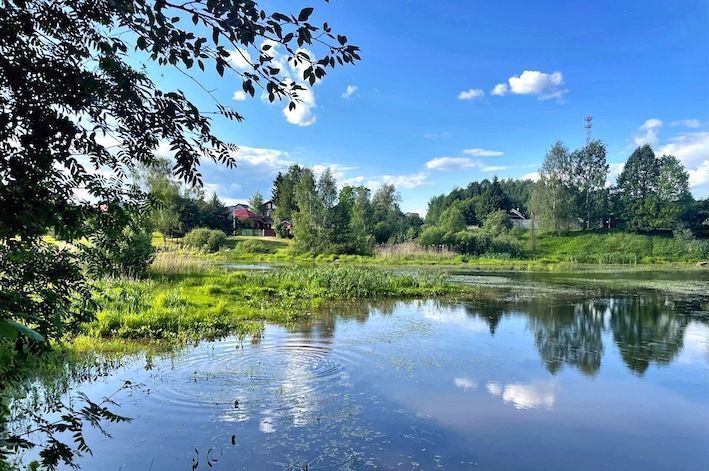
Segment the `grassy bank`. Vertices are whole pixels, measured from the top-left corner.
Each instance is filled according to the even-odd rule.
[[[462,254],[443,248],[423,248],[414,243],[392,245],[377,247],[371,256],[357,255],[313,254],[297,255],[292,251],[291,240],[272,238],[238,237],[229,238],[228,245],[218,252],[211,254],[200,253],[184,247],[177,238],[166,245],[160,245],[161,250],[181,256],[189,256],[212,260],[248,263],[253,262],[264,262],[278,264],[314,264],[337,261],[349,265],[384,265],[388,266],[407,265],[458,265],[473,268],[497,270],[553,270],[558,271],[583,269],[585,265],[597,267],[653,267],[685,269],[694,267],[698,262],[709,259],[709,240],[684,240],[675,238],[670,235],[648,235],[619,232],[571,232],[563,234],[539,233],[536,238],[536,247],[533,251],[528,232],[513,232],[519,245],[524,248],[524,256],[515,258],[505,254],[488,254],[477,257]]]
[[[96,320],[84,326],[86,338],[133,339],[168,339],[211,338],[233,333],[240,335],[260,335],[264,321],[287,323],[299,317],[312,315],[325,300],[362,299],[378,297],[422,297],[471,292],[473,288],[453,284],[442,275],[433,273],[403,274],[363,267],[327,266],[295,267],[272,270],[265,272],[227,272],[196,261],[191,262],[163,255],[156,261],[151,279],[143,281],[123,280],[104,280],[97,285],[96,300],[100,308]]]

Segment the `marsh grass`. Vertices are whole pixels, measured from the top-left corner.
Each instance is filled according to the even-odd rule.
[[[100,281],[94,298],[100,307],[95,321],[84,325],[85,335],[90,338],[156,339],[181,340],[196,338],[214,338],[229,334],[259,336],[263,330],[265,321],[287,324],[299,318],[312,315],[327,300],[385,297],[423,297],[470,292],[474,288],[453,284],[444,274],[430,273],[412,273],[406,274],[360,266],[304,266],[276,269],[264,272],[230,272],[214,268],[207,269],[202,265],[181,265],[163,260],[153,271],[153,277],[147,281],[117,279]]]

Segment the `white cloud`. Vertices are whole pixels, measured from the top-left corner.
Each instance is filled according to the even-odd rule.
[[[294,82],[306,89],[297,91],[296,109],[290,110],[288,101],[282,110],[284,116],[289,123],[299,126],[304,127],[310,126],[316,122],[316,117],[312,111],[317,107],[315,93],[308,83],[303,81],[303,74],[309,65],[308,61],[301,61],[296,65],[294,60],[288,61],[286,55],[282,54],[278,43],[271,40],[267,40],[262,43],[262,47],[267,44],[272,47],[264,54],[272,58],[268,64],[273,67],[281,70],[283,81],[289,88]],[[310,50],[303,48],[299,48],[295,51],[296,55],[300,52],[307,54],[310,58],[314,57]],[[236,56],[233,63],[243,65],[244,62],[239,62],[240,55],[238,50],[231,54]],[[269,104],[268,98],[268,94],[264,91],[261,95],[261,100]],[[319,83],[319,79],[315,83]]]
[[[347,86],[344,92],[341,96],[347,99],[351,97],[358,89],[359,88],[355,85],[347,85]]]
[[[244,70],[252,68],[253,61],[248,50],[240,48],[231,51],[228,59],[231,63],[232,66],[240,70]]]
[[[538,181],[540,178],[539,172],[531,172],[520,177],[521,180],[527,180]]]
[[[709,160],[705,160],[700,164],[698,168],[688,171],[689,175],[689,185],[692,187],[696,187],[705,185],[709,184]]]
[[[647,120],[646,120],[644,124],[640,126],[641,134],[637,135],[633,138],[633,141],[636,146],[641,146],[647,144],[653,146],[658,143],[658,130],[662,127],[663,123],[660,119],[652,118]]]
[[[426,168],[433,170],[452,170],[469,168],[473,168],[479,166],[478,162],[472,159],[465,157],[437,157],[426,162]]]
[[[494,381],[488,381],[485,386],[488,393],[494,396],[502,396],[504,403],[511,403],[516,409],[526,409],[542,407],[550,409],[554,406],[557,393],[556,385],[552,382],[540,381],[529,383],[513,383],[502,386],[498,383]]]
[[[482,98],[485,94],[482,89],[474,89],[470,89],[465,91],[461,91],[458,95],[458,100],[477,100]]]
[[[495,157],[504,155],[504,153],[500,151],[490,150],[478,148],[473,148],[469,149],[462,150],[464,154],[472,155],[482,157]]]
[[[504,166],[486,166],[488,167],[483,167],[482,170],[484,172],[494,172],[506,170],[510,167]]]
[[[383,184],[389,184],[393,185],[397,188],[408,188],[406,189],[415,188],[424,185],[428,179],[428,174],[424,172],[418,172],[418,173],[402,175],[383,175],[370,181],[368,186],[373,187],[377,187]]]
[[[496,85],[492,91],[493,95],[501,96],[509,93],[519,95],[536,95],[540,101],[554,98],[561,100],[564,94],[568,92],[564,85],[563,73],[556,71],[550,74],[539,71],[524,70],[519,76],[513,76],[508,79],[508,84],[502,83]]]
[[[670,126],[674,127],[678,126],[690,128],[699,128],[701,124],[699,120],[695,119],[684,119],[686,120],[681,120],[670,122]]]
[[[287,159],[288,153],[284,151],[274,149],[243,146],[239,146],[237,151],[232,154],[238,165],[245,163],[254,166],[260,166],[267,167],[271,169],[282,169],[286,168],[295,162]]]
[[[487,391],[492,395],[497,396],[501,395],[502,391],[501,387],[498,383],[493,381],[488,381],[485,386]]]
[[[503,400],[507,403],[511,403],[516,409],[528,409],[542,407],[550,410],[554,405],[556,397],[556,389],[554,383],[540,382],[538,383],[529,384],[515,383],[506,385],[502,394]]]
[[[455,386],[464,390],[478,389],[478,384],[470,378],[464,377],[457,377],[453,379]]]
[[[682,161],[686,168],[691,169],[695,168],[709,160],[709,131],[698,131],[681,134],[670,139],[670,142],[660,147],[657,153],[660,155],[664,154],[673,155]]]
[[[317,107],[314,92],[309,87],[304,90],[299,90],[298,95],[299,100],[296,104],[295,109],[291,110],[287,104],[283,109],[283,113],[289,123],[304,127],[310,126],[316,122],[316,117],[313,113],[313,109]]]
[[[509,91],[509,87],[504,83],[497,83],[493,89],[492,88],[491,94],[497,96],[503,96]]]
[[[646,120],[640,127],[640,129],[644,130],[648,130],[655,129],[662,127],[663,123],[663,121],[659,119],[655,118],[653,118]]]
[[[247,96],[245,92],[238,90],[240,91],[235,91],[232,97],[233,100],[238,101],[242,101],[246,100]]]
[[[625,163],[610,163],[609,166],[609,170],[606,181],[606,187],[609,187],[615,184],[619,175],[621,174],[624,168]]]

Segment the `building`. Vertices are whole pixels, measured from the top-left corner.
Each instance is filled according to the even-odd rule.
[[[510,218],[514,226],[518,226],[527,229],[529,229],[531,225],[531,220],[526,217],[522,211],[518,208],[514,208],[509,211]]]
[[[271,217],[273,206],[271,201],[264,203],[263,214],[259,214],[254,212],[249,209],[248,205],[241,204],[233,205],[230,209],[234,222],[235,230],[238,224],[238,232],[240,235],[263,236],[276,236],[276,232],[273,228],[273,221]],[[269,203],[269,207],[265,206]]]

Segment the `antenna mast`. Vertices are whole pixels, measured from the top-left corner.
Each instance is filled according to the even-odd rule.
[[[585,121],[584,127],[586,130],[586,145],[590,144],[591,139],[592,123],[592,119],[593,119],[591,115],[588,115],[584,117],[584,123]]]

